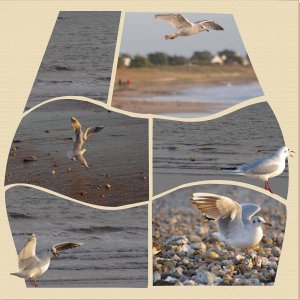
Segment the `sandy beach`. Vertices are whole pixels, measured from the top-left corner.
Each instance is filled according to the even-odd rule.
[[[180,92],[185,89],[199,87],[215,87],[248,84],[258,81],[252,67],[232,66],[190,66],[188,67],[166,67],[133,69],[129,68],[118,68],[116,76],[112,105],[125,110],[141,113],[152,113],[159,114],[183,112],[196,112],[203,113],[213,111],[220,111],[229,106],[229,104],[223,103],[214,103],[208,98],[206,102],[198,103],[195,101],[180,100]],[[124,86],[120,88],[119,80],[124,82],[130,78],[131,84],[129,87]],[[179,93],[177,101],[167,101],[161,98],[171,97]],[[151,99],[155,96],[155,100]]]
[[[5,184],[20,183],[26,183],[43,187],[73,198],[82,201],[98,205],[117,206],[144,201],[148,201],[148,120],[130,117],[109,111],[99,106],[82,101],[68,100],[59,100],[44,105],[28,114],[22,121],[17,131],[12,144],[7,166]],[[90,168],[82,167],[79,161],[72,161],[67,158],[67,152],[72,149],[74,144],[72,140],[74,133],[70,120],[72,116],[80,121],[84,130],[88,127],[105,126],[101,132],[92,135],[84,145],[86,149],[84,156]],[[28,157],[35,157],[33,161],[24,161]]]
[[[155,286],[162,285],[190,286],[201,285],[273,285],[275,280],[281,252],[285,229],[286,219],[286,210],[284,205],[269,197],[248,189],[229,185],[200,185],[179,190],[153,201],[153,282]],[[193,206],[190,200],[193,192],[204,192],[213,193],[229,197],[240,203],[251,202],[261,206],[261,211],[256,214],[271,222],[272,227],[264,226],[264,236],[259,246],[247,252],[239,248],[236,256],[231,246],[212,237],[212,233],[218,230],[214,221],[205,220],[197,208]]]
[[[182,184],[204,180],[231,180],[249,183],[263,188],[263,181],[233,174],[220,168],[234,167],[272,154],[284,144],[284,140],[276,118],[269,105],[265,102],[246,107],[216,119],[203,122],[180,122],[154,119],[153,144],[153,152],[154,194],[158,194]],[[269,180],[274,193],[286,198],[288,190],[288,164],[285,171],[280,175]],[[289,158],[289,164],[294,162]]]

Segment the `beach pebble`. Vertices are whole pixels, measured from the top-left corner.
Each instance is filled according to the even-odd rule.
[[[23,162],[30,162],[37,161],[37,159],[35,155],[29,155],[24,157],[23,158]]]
[[[187,243],[188,241],[188,239],[184,236],[174,236],[170,238],[165,241],[166,244],[168,245],[172,244],[170,245],[183,245]]]
[[[219,258],[220,257],[219,254],[215,253],[217,252],[212,251],[208,252],[208,253],[206,257],[210,259],[215,260]]]
[[[205,244],[202,242],[197,242],[199,243],[194,243],[190,244],[190,247],[195,250],[198,250],[198,252],[203,253],[205,253],[207,248]]]
[[[208,285],[218,284],[220,282],[220,278],[216,276],[216,275],[211,272],[207,271],[203,271],[201,270],[197,272],[196,273],[196,278],[195,276],[196,281],[198,281],[203,284]]]
[[[106,189],[111,190],[111,185],[107,183],[105,186]]]
[[[53,171],[52,169],[51,174],[53,177],[56,173],[56,171],[54,170]]]
[[[159,280],[161,280],[161,276],[159,272],[157,272],[157,271],[153,273],[153,282],[155,282]]]
[[[184,286],[193,286],[197,285],[195,281],[191,280],[185,280],[183,283]]]
[[[272,248],[272,254],[277,257],[279,257],[281,253],[281,251],[279,247],[276,246]]]

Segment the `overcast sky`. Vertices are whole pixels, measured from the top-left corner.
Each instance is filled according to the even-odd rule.
[[[177,30],[167,22],[162,20],[158,20],[154,18],[155,13],[126,13],[125,19],[120,53],[126,53],[132,55],[138,54],[143,55],[157,51],[164,52],[170,55],[181,55],[189,57],[196,51],[200,51],[207,50],[215,54],[219,51],[226,49],[235,50],[243,55],[247,54],[245,48],[235,22],[233,16],[229,14],[208,14],[198,13],[182,14],[191,21],[198,21],[207,19],[215,21],[224,28],[224,31],[214,31],[204,32],[196,35],[185,37],[179,37],[173,40],[165,40],[164,36]]]

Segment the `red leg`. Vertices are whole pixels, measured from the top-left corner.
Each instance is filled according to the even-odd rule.
[[[268,190],[267,185],[267,181],[264,181],[264,189]]]
[[[272,193],[273,193],[270,186],[268,180],[267,182],[268,190]]]

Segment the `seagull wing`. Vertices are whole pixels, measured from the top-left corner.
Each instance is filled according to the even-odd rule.
[[[71,117],[71,123],[73,128],[75,132],[76,134],[76,132],[80,132],[82,127],[81,126],[80,122],[74,117]]]
[[[162,14],[158,15],[155,15],[155,18],[158,19],[167,21],[169,23],[177,29],[181,28],[182,27],[192,27],[193,25],[193,23],[191,22],[181,14]]]
[[[221,31],[225,29],[223,28],[214,21],[208,20],[203,20],[201,21],[196,22],[194,23],[199,24],[205,29],[210,30],[214,30]]]
[[[73,242],[63,242],[65,243],[60,243],[53,246],[57,252],[61,252],[69,249],[78,247],[83,245],[85,243]]]
[[[251,163],[242,165],[237,170],[247,174],[251,174],[255,175],[255,174],[259,175],[268,174],[275,172],[278,168],[279,166],[277,162],[270,158],[262,158],[264,159],[257,160]]]
[[[225,237],[234,232],[240,232],[240,229],[243,228],[242,218],[242,209],[240,205],[236,202],[230,198],[214,194],[206,193],[194,193],[193,195],[192,202],[201,212],[207,216],[216,220],[218,227],[220,233]]]
[[[241,203],[242,211],[242,220],[244,224],[248,224],[253,216],[261,209],[259,205],[254,204],[250,203],[243,203],[242,205]]]
[[[32,259],[36,259],[36,244],[37,240],[35,235],[33,233],[32,235],[26,242],[24,246],[21,250],[18,255],[18,266],[20,270],[21,271],[25,269]]]
[[[96,133],[101,131],[104,127],[105,126],[100,126],[98,127],[88,128],[85,132],[84,136],[84,140],[87,140],[92,133]]]

